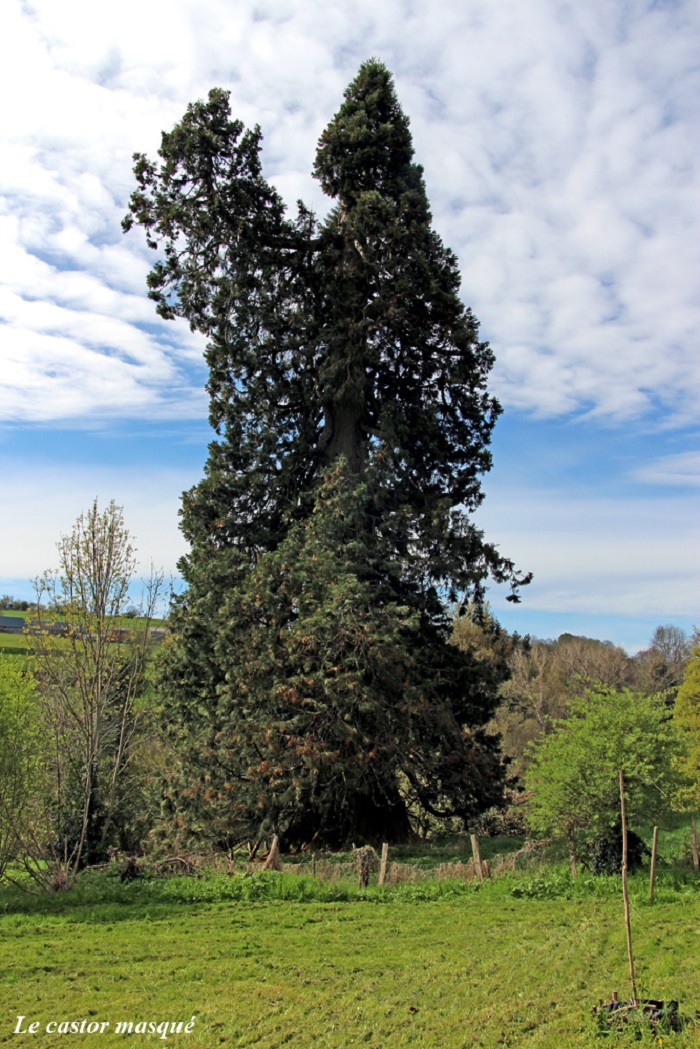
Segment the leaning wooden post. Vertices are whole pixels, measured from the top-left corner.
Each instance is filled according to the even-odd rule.
[[[691,818],[691,843],[693,859],[693,865],[696,870],[700,868],[700,854],[698,848],[697,823],[696,818]]]
[[[638,1002],[633,959],[628,890],[627,885],[628,855],[628,845],[624,790],[624,777],[622,768],[619,773],[622,837],[622,883],[629,966],[632,991],[632,1004],[636,1007]]]
[[[650,902],[653,902],[654,891],[655,871],[657,855],[658,835],[658,826],[654,826],[653,837],[650,873],[649,896]]]
[[[274,835],[269,853],[262,867],[263,870],[281,870],[281,865],[279,849],[279,840],[277,835]]]
[[[479,848],[478,838],[475,834],[471,834],[470,837],[475,869],[479,882],[483,882],[483,871]]]
[[[382,847],[379,876],[378,883],[380,886],[385,884],[387,870],[388,854],[388,850],[389,848],[388,843],[383,843]]]

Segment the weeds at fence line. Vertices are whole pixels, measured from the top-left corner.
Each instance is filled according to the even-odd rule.
[[[96,865],[81,872],[82,890],[66,894],[79,899],[85,890],[85,897],[126,902],[142,894],[147,898],[159,899],[162,894],[185,899],[278,899],[326,900],[366,898],[379,901],[397,898],[416,900],[468,895],[481,891],[518,899],[571,899],[589,896],[606,897],[619,893],[619,881],[589,874],[573,883],[564,862],[560,846],[552,839],[510,843],[499,839],[481,842],[490,859],[481,859],[483,880],[479,879],[473,855],[468,859],[469,838],[435,844],[429,850],[385,843],[380,856],[373,851],[367,885],[359,883],[358,858],[362,850],[340,853],[302,851],[281,856],[274,870],[264,868],[272,850],[270,841],[258,841],[251,847],[225,853],[179,851],[178,855],[131,856],[114,852],[109,863]],[[654,905],[676,899],[679,893],[691,898],[700,892],[700,881],[687,853],[687,831],[677,828],[667,845],[667,858],[662,861],[661,881],[654,887]],[[27,892],[19,876],[13,882],[23,897]],[[645,902],[649,901],[649,876],[645,873]],[[640,878],[634,880],[635,897],[639,897]],[[122,881],[123,893],[114,883]]]
[[[481,877],[474,856],[466,860],[456,859],[429,867],[418,866],[414,863],[391,860],[389,844],[383,843],[381,859],[373,849],[367,852],[368,847],[357,849],[344,860],[316,853],[285,860],[274,841],[269,852],[262,851],[262,859],[222,854],[190,853],[151,860],[115,854],[110,864],[100,864],[90,869],[104,869],[116,866],[124,881],[138,877],[157,878],[178,875],[200,877],[207,870],[218,874],[250,876],[264,870],[273,870],[288,874],[309,876],[321,883],[337,883],[357,880],[363,858],[371,876],[377,877],[379,884],[390,885],[436,880],[440,882],[469,882],[524,872],[540,866],[549,859],[553,839],[528,841],[515,852],[495,855],[490,862],[480,859]]]

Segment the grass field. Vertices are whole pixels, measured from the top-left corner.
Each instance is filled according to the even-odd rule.
[[[25,658],[28,652],[27,638],[24,635],[0,632],[0,657],[6,658],[11,657],[15,658],[20,657]],[[0,613],[3,617],[16,618],[26,618],[27,612],[12,610],[4,610]]]
[[[0,658],[16,657],[19,656],[25,659],[28,653],[28,647],[26,638],[24,636],[10,633],[0,633]]]
[[[167,880],[128,884],[88,877],[73,893],[41,900],[5,888],[0,894],[0,933],[4,965],[0,1043],[46,1047],[82,1044],[131,1047],[162,1044],[202,1047],[404,1047],[555,1047],[640,1044],[629,1034],[600,1038],[590,1018],[590,1007],[616,989],[627,998],[629,986],[622,908],[614,879],[579,881],[574,897],[564,874],[503,880],[478,890],[472,885],[402,885],[389,890],[323,886],[324,903],[310,880],[291,875]],[[646,879],[633,879],[633,928],[640,994],[680,1000],[683,1013],[693,1015],[700,1006],[700,893],[697,881],[661,875],[657,903],[646,904]],[[644,1034],[643,1043],[683,1048],[700,1045],[700,1027],[692,1026],[680,1033]],[[111,1025],[100,1034],[46,1034],[46,1023],[84,1020]],[[136,1023],[190,1022],[195,1016],[192,1032],[168,1035],[136,1033]],[[36,1034],[14,1035],[18,1017],[40,1024]],[[132,1021],[133,1034],[115,1033],[119,1021]]]
[[[690,1022],[682,1032],[643,1031],[601,1036],[590,1017],[590,1008],[615,990],[625,999],[630,992],[619,878],[572,877],[557,861],[484,883],[438,881],[439,866],[469,860],[467,839],[392,849],[391,860],[414,865],[416,879],[360,892],[352,883],[285,873],[138,880],[122,884],[113,872],[84,872],[71,892],[37,898],[0,885],[0,1045],[45,1047],[179,1045],[191,1049],[225,1046],[258,1049],[365,1046],[374,1049],[413,1046],[434,1049],[493,1049],[503,1046],[561,1049],[573,1047],[652,1045],[687,1049],[700,1046],[700,919],[700,877],[689,870],[688,816],[673,820],[660,836],[661,861],[654,904],[648,904],[647,872],[632,877],[632,925],[640,995],[677,1000]],[[483,838],[480,852],[491,862],[522,845],[521,839]],[[193,1027],[161,1037],[157,1026],[176,1023]],[[320,862],[350,865],[352,856],[336,856]],[[119,1024],[132,1024],[132,1032],[116,1031]]]
[[[31,640],[23,633],[16,634],[2,632],[0,636],[0,658],[26,659],[31,651]],[[164,628],[167,621],[162,619],[153,619],[149,621],[142,617],[120,619],[120,625],[130,629],[137,629],[147,624],[152,628]],[[11,610],[3,611],[1,615],[15,618],[20,617],[26,618],[30,613]]]

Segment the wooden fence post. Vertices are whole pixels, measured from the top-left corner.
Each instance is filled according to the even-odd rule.
[[[697,820],[693,817],[691,820],[691,843],[693,859],[693,865],[696,870],[700,869],[700,854],[698,849]]]
[[[629,965],[630,976],[632,991],[632,1003],[636,1007],[638,1002],[633,959],[629,903],[627,884],[628,860],[628,839],[625,806],[623,769],[620,769],[619,777],[622,835],[622,885]]]
[[[475,869],[479,882],[483,882],[483,871],[479,848],[478,839],[475,834],[471,834],[470,837]]]
[[[263,870],[281,870],[281,865],[279,849],[279,843],[278,836],[274,835],[269,853],[262,867]]]
[[[654,826],[653,837],[650,874],[649,897],[650,902],[653,902],[654,891],[655,869],[657,856],[658,834],[658,826]]]
[[[389,848],[388,843],[383,843],[382,847],[378,885],[384,885],[386,880],[388,856],[388,850]]]
[[[355,851],[358,874],[358,882],[359,888],[364,888],[368,886],[369,882],[373,859],[376,859],[376,854],[373,848],[366,844]]]

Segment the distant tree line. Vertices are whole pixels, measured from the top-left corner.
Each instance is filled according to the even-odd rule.
[[[671,711],[695,645],[700,639],[672,624],[656,627],[647,648],[632,656],[613,643],[565,633],[554,640],[542,640],[509,635],[487,613],[477,623],[468,617],[455,621],[454,638],[456,645],[470,648],[500,668],[499,702],[489,727],[500,734],[503,751],[518,774],[523,774],[528,763],[528,748],[541,737],[551,732],[556,721],[567,716],[573,701],[596,689],[625,690],[657,697]]]
[[[10,595],[3,595],[0,599],[0,611],[6,610],[21,611],[27,611],[32,609],[35,607],[32,602],[15,598]]]
[[[504,758],[513,774],[511,806],[503,812],[491,815],[491,826],[553,834],[564,838],[569,846],[573,872],[581,860],[593,870],[619,870],[621,847],[618,776],[623,770],[628,793],[628,812],[633,820],[649,822],[672,809],[697,809],[700,805],[700,636],[696,630],[692,637],[674,625],[656,627],[648,647],[632,657],[613,643],[568,634],[546,641],[507,635],[490,615],[456,621],[454,629],[455,643],[474,649],[497,666],[508,665],[499,689],[500,702],[488,727],[500,733]],[[636,859],[641,860],[641,842],[637,841]]]

